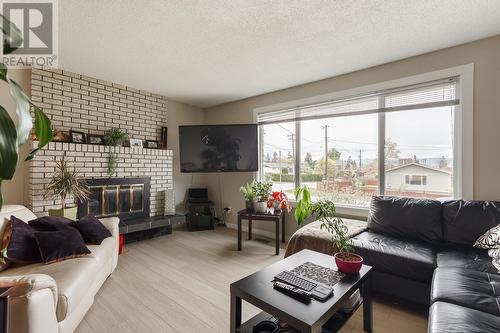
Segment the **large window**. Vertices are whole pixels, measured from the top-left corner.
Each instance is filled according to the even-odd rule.
[[[261,134],[261,178],[272,181],[274,190],[281,190],[292,196],[295,187],[306,184],[310,189],[314,198],[329,199],[341,205],[366,207],[373,195],[380,194],[442,199],[456,197],[455,159],[454,138],[455,111],[459,101],[455,93],[458,78],[451,78],[446,80],[374,93],[361,96],[291,109],[258,114]]]

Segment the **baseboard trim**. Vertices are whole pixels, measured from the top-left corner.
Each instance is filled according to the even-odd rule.
[[[260,236],[271,239],[275,239],[275,233],[273,232],[268,231],[256,228],[253,225],[252,230],[252,234]],[[226,223],[226,227],[237,230],[237,224],[233,223]],[[242,231],[247,232],[248,232],[248,225],[243,225],[242,227]],[[290,237],[287,235],[285,235],[285,242],[288,242]]]

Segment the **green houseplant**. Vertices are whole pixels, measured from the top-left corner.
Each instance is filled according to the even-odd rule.
[[[51,180],[45,190],[45,197],[59,197],[61,200],[61,209],[49,209],[49,216],[62,216],[74,220],[77,218],[77,206],[69,207],[66,206],[66,198],[71,195],[80,201],[88,200],[90,193],[87,184],[84,179],[80,177],[78,170],[74,167],[70,170],[64,156],[56,164],[56,169]]]
[[[308,218],[312,216],[321,222],[321,229],[324,229],[332,235],[332,240],[338,252],[334,256],[338,269],[345,273],[358,273],[363,261],[362,257],[351,252],[352,248],[351,242],[348,236],[348,229],[341,218],[337,216],[335,204],[329,200],[320,200],[312,202],[310,191],[306,186],[295,189],[295,196],[297,203],[295,214],[296,221],[300,225]]]
[[[240,190],[243,194],[246,202],[246,208],[247,212],[251,213],[255,212],[255,206],[256,194],[254,190],[255,182],[255,180],[252,180],[252,182],[246,184],[240,187]]]
[[[121,146],[128,138],[127,133],[119,128],[112,128],[104,133],[104,141],[105,145],[112,147]],[[114,152],[114,148],[110,148],[108,155],[108,165],[107,172],[110,177],[115,173],[118,165],[118,155]]]
[[[2,63],[0,63],[0,80],[5,82],[9,87],[11,96],[14,100],[16,104],[16,121],[13,120],[5,108],[0,105],[0,210],[3,204],[3,199],[1,191],[1,185],[3,180],[11,180],[15,173],[18,159],[19,147],[27,141],[33,127],[33,119],[31,113],[32,110],[35,118],[34,123],[34,131],[39,141],[36,149],[33,149],[25,159],[27,161],[33,159],[37,151],[49,143],[53,137],[50,120],[39,107],[33,104],[31,100],[22,89],[19,84],[10,78],[7,67]],[[22,45],[23,40],[20,30],[12,23],[0,14],[0,24],[3,35],[3,47],[4,55],[10,54]]]
[[[255,209],[257,213],[266,213],[267,211],[267,202],[271,194],[272,184],[268,182],[264,182],[258,181],[254,183],[253,188],[256,198]]]

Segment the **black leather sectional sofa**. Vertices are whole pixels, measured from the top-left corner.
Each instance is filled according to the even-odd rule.
[[[477,239],[488,230],[500,223],[500,202],[451,200],[443,202],[432,200],[379,196],[372,199],[368,221],[368,229],[352,239],[355,252],[362,256],[366,264],[373,266],[372,285],[374,290],[423,304],[430,304],[429,332],[500,332],[500,277],[497,270],[492,264],[486,250],[475,249],[473,245]]]

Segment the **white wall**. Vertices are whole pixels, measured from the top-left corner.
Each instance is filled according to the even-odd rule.
[[[186,190],[191,187],[203,187],[205,183],[205,176],[201,174],[180,173],[179,152],[179,146],[178,125],[195,125],[204,123],[204,111],[200,108],[171,100],[167,100],[167,106],[168,114],[167,118],[168,134],[168,149],[173,150],[173,169],[176,209],[176,213],[184,211],[184,201]]]

